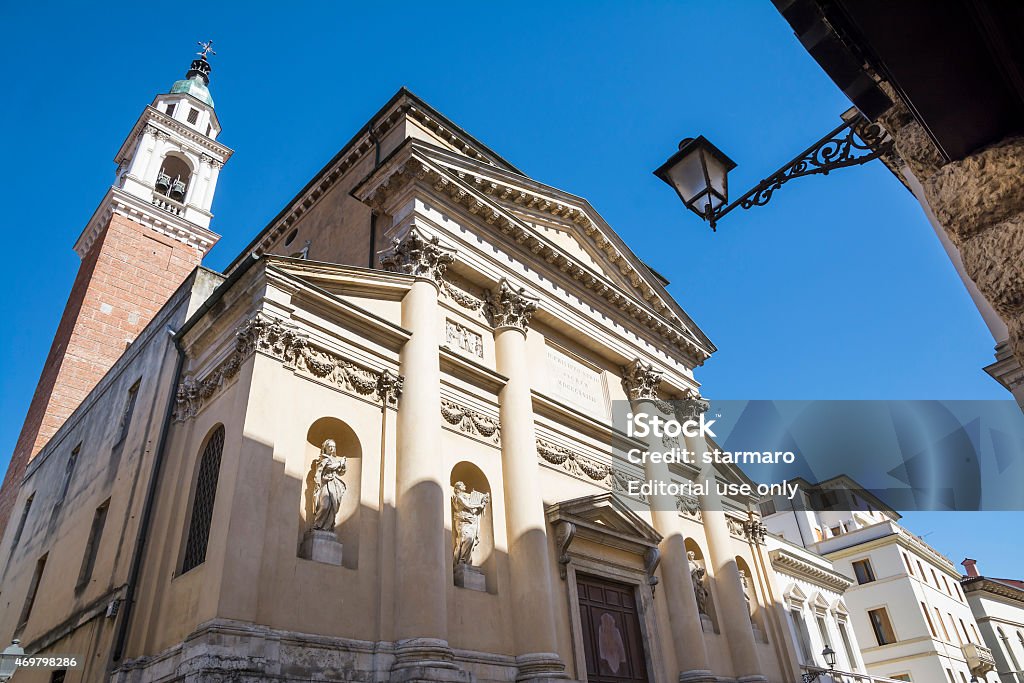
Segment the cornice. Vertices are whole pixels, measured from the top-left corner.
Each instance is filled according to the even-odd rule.
[[[223,164],[234,154],[232,149],[202,134],[188,126],[168,116],[151,105],[147,105],[115,156],[114,162],[119,165],[127,156],[130,149],[136,138],[144,132],[147,124],[154,123],[164,128],[169,132],[201,148],[193,151],[205,152],[214,156]]]
[[[196,249],[203,255],[211,249],[221,237],[217,234],[199,226],[130,194],[112,185],[75,243],[74,249],[82,259],[86,257],[96,240],[106,228],[113,213],[121,215],[170,238],[189,245]]]
[[[774,568],[780,572],[802,578],[816,585],[834,590],[839,593],[843,593],[853,584],[852,580],[837,572],[827,570],[805,561],[783,549],[774,549],[769,552],[769,557]]]
[[[1024,603],[1024,590],[1015,587],[991,578],[982,576],[983,577],[972,577],[962,578],[960,582],[965,594],[970,593],[986,592],[1015,601],[1015,602]]]
[[[512,215],[493,198],[481,195],[441,167],[435,167],[430,160],[415,154],[416,142],[406,142],[404,160],[393,159],[392,163],[383,165],[353,190],[352,194],[379,212],[388,198],[415,181],[423,182],[497,229],[523,247],[558,269],[641,324],[699,365],[711,356],[711,350],[698,342],[691,332],[650,309],[651,303],[635,299],[602,274],[590,270],[559,246],[538,234],[520,220]],[[653,297],[665,315],[675,315],[674,311],[658,298]],[[583,215],[586,220],[594,231],[598,229]],[[639,274],[634,270],[637,281],[642,281]]]

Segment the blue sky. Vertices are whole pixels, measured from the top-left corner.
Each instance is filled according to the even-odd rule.
[[[434,3],[205,3],[200,12],[165,3],[4,3],[0,33],[10,53],[1,118],[8,161],[3,165],[4,231],[13,249],[0,272],[0,296],[9,326],[0,339],[0,465],[9,457],[79,262],[71,247],[114,176],[113,156],[143,107],[185,73],[198,39],[215,40],[211,89],[224,130],[220,140],[237,151],[220,176],[213,228],[224,236],[205,264],[221,269],[402,84],[409,88],[531,176],[589,199],[641,257],[672,281],[670,290],[721,350],[697,374],[709,396],[740,399],[1004,399],[1007,394],[980,369],[992,361],[993,342],[914,199],[880,163],[791,183],[765,207],[729,215],[715,234],[684,210],[672,191],[651,174],[683,137],[702,133],[740,164],[729,180],[734,194],[752,185],[830,129],[849,104],[806,53],[768,0],[694,2]],[[1020,575],[1021,550],[999,545],[1004,517],[917,513],[906,518],[914,530],[957,562],[969,553],[992,575]]]

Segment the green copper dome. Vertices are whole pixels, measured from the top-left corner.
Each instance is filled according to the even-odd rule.
[[[169,94],[175,94],[182,93],[189,94],[212,108],[214,107],[214,102],[209,90],[199,77],[179,80],[173,84]]]
[[[182,93],[190,95],[213,108],[214,104],[213,99],[208,89],[210,68],[204,54],[201,59],[193,60],[191,66],[184,79],[176,81],[170,90],[170,94],[177,94]]]

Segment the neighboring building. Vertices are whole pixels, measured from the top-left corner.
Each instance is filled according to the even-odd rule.
[[[995,662],[995,670],[999,683],[1024,683],[1024,581],[1012,579],[1002,579],[987,577],[980,574],[975,559],[966,559],[962,562],[966,572],[960,583],[976,620],[983,639],[993,654]]]
[[[797,644],[798,660],[806,673],[828,668],[822,653],[828,645],[837,653],[835,670],[855,680],[878,681],[868,676],[860,654],[860,647],[850,621],[850,613],[842,596],[854,581],[833,569],[831,562],[799,545],[785,540],[773,534],[766,536],[766,545],[777,580],[776,587],[792,640]],[[829,681],[828,677],[823,677],[823,683]]]
[[[194,269],[18,477],[16,516],[1,541],[0,638],[19,637],[28,653],[77,654],[84,666],[52,674],[64,681],[396,681],[610,681],[791,683],[801,674],[752,499],[703,496],[698,500],[626,495],[629,483],[640,479],[747,481],[738,470],[631,464],[612,447],[625,437],[611,426],[612,404],[698,397],[696,370],[716,348],[587,201],[529,178],[404,88],[320,171],[222,274]],[[147,157],[126,156],[124,186],[145,195],[138,208],[176,224],[192,205],[162,194],[177,187],[169,165],[184,160],[139,124],[125,146]],[[189,110],[205,91],[193,78],[172,114],[149,108],[146,114],[199,147],[211,145],[213,129],[193,131],[213,109]],[[195,251],[208,234],[191,227],[170,236]],[[16,682],[55,680],[42,669],[22,669]],[[699,438],[686,441],[692,451],[707,448]]]
[[[1024,4],[1013,2],[902,0],[895,2],[866,2],[854,0],[772,0],[806,49],[864,116],[880,124],[895,142],[895,150],[883,160],[916,197],[995,340],[995,361],[984,369],[1013,394],[1019,404],[1024,405],[1024,271],[1024,156],[1024,43],[1019,36],[1024,23]]]
[[[970,607],[959,587],[960,576],[952,562],[898,524],[900,515],[847,477],[838,477],[813,485],[800,479],[800,492],[793,502],[781,497],[763,501],[761,511],[768,530],[827,558],[838,573],[855,578],[853,583],[843,596],[866,669],[871,675],[921,683],[969,683],[973,675],[984,681],[993,664],[991,652],[985,647]]]
[[[210,65],[203,57],[193,61],[185,79],[176,82],[169,93],[158,95],[139,117],[113,160],[117,165],[116,178],[73,247],[82,261],[0,490],[0,536],[5,529],[27,464],[36,456],[200,262],[220,237],[209,230],[212,202],[220,169],[233,152],[216,140],[221,130],[208,89]]]

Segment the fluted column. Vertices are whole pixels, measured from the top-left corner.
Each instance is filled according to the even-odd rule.
[[[744,587],[736,561],[734,550],[722,501],[717,491],[714,467],[709,466],[701,472],[702,481],[708,482],[709,493],[698,498],[716,584],[718,588],[716,597],[721,628],[728,644],[738,683],[767,683],[767,679],[761,672],[749,609],[745,598]],[[698,453],[698,457],[709,450],[704,437],[686,437],[687,448]],[[703,402],[694,405],[693,419],[707,409],[707,404]]]
[[[536,301],[502,279],[497,291],[488,296],[487,306],[494,327],[497,371],[509,378],[499,395],[502,471],[507,536],[509,545],[510,597],[518,672],[517,681],[565,678],[565,667],[557,652],[557,638],[553,609],[554,602],[550,580],[551,561],[549,557],[543,501],[541,493],[526,342],[526,326],[536,307]]]
[[[451,578],[446,569],[448,546],[445,539],[445,514],[446,486],[441,455],[438,283],[447,265],[454,260],[453,250],[442,247],[436,237],[428,238],[415,225],[379,259],[384,269],[411,275],[416,278],[402,302],[402,326],[413,333],[400,352],[400,371],[405,379],[396,422],[396,588],[395,605],[396,659],[392,674],[392,681],[461,680],[465,675],[455,666],[447,640],[447,591]]]
[[[694,591],[684,537],[674,498],[667,494],[655,492],[648,498],[655,529],[664,537],[660,544],[662,585],[669,617],[672,641],[678,667],[678,680],[682,683],[712,683],[717,680],[710,670],[699,611]],[[661,380],[662,372],[636,358],[629,366],[623,368],[623,387],[630,401],[634,414],[644,413],[668,418],[657,400],[657,390]],[[665,462],[651,462],[649,458],[644,461],[645,478],[650,481],[670,481],[672,476]],[[651,443],[651,450],[659,450]]]

